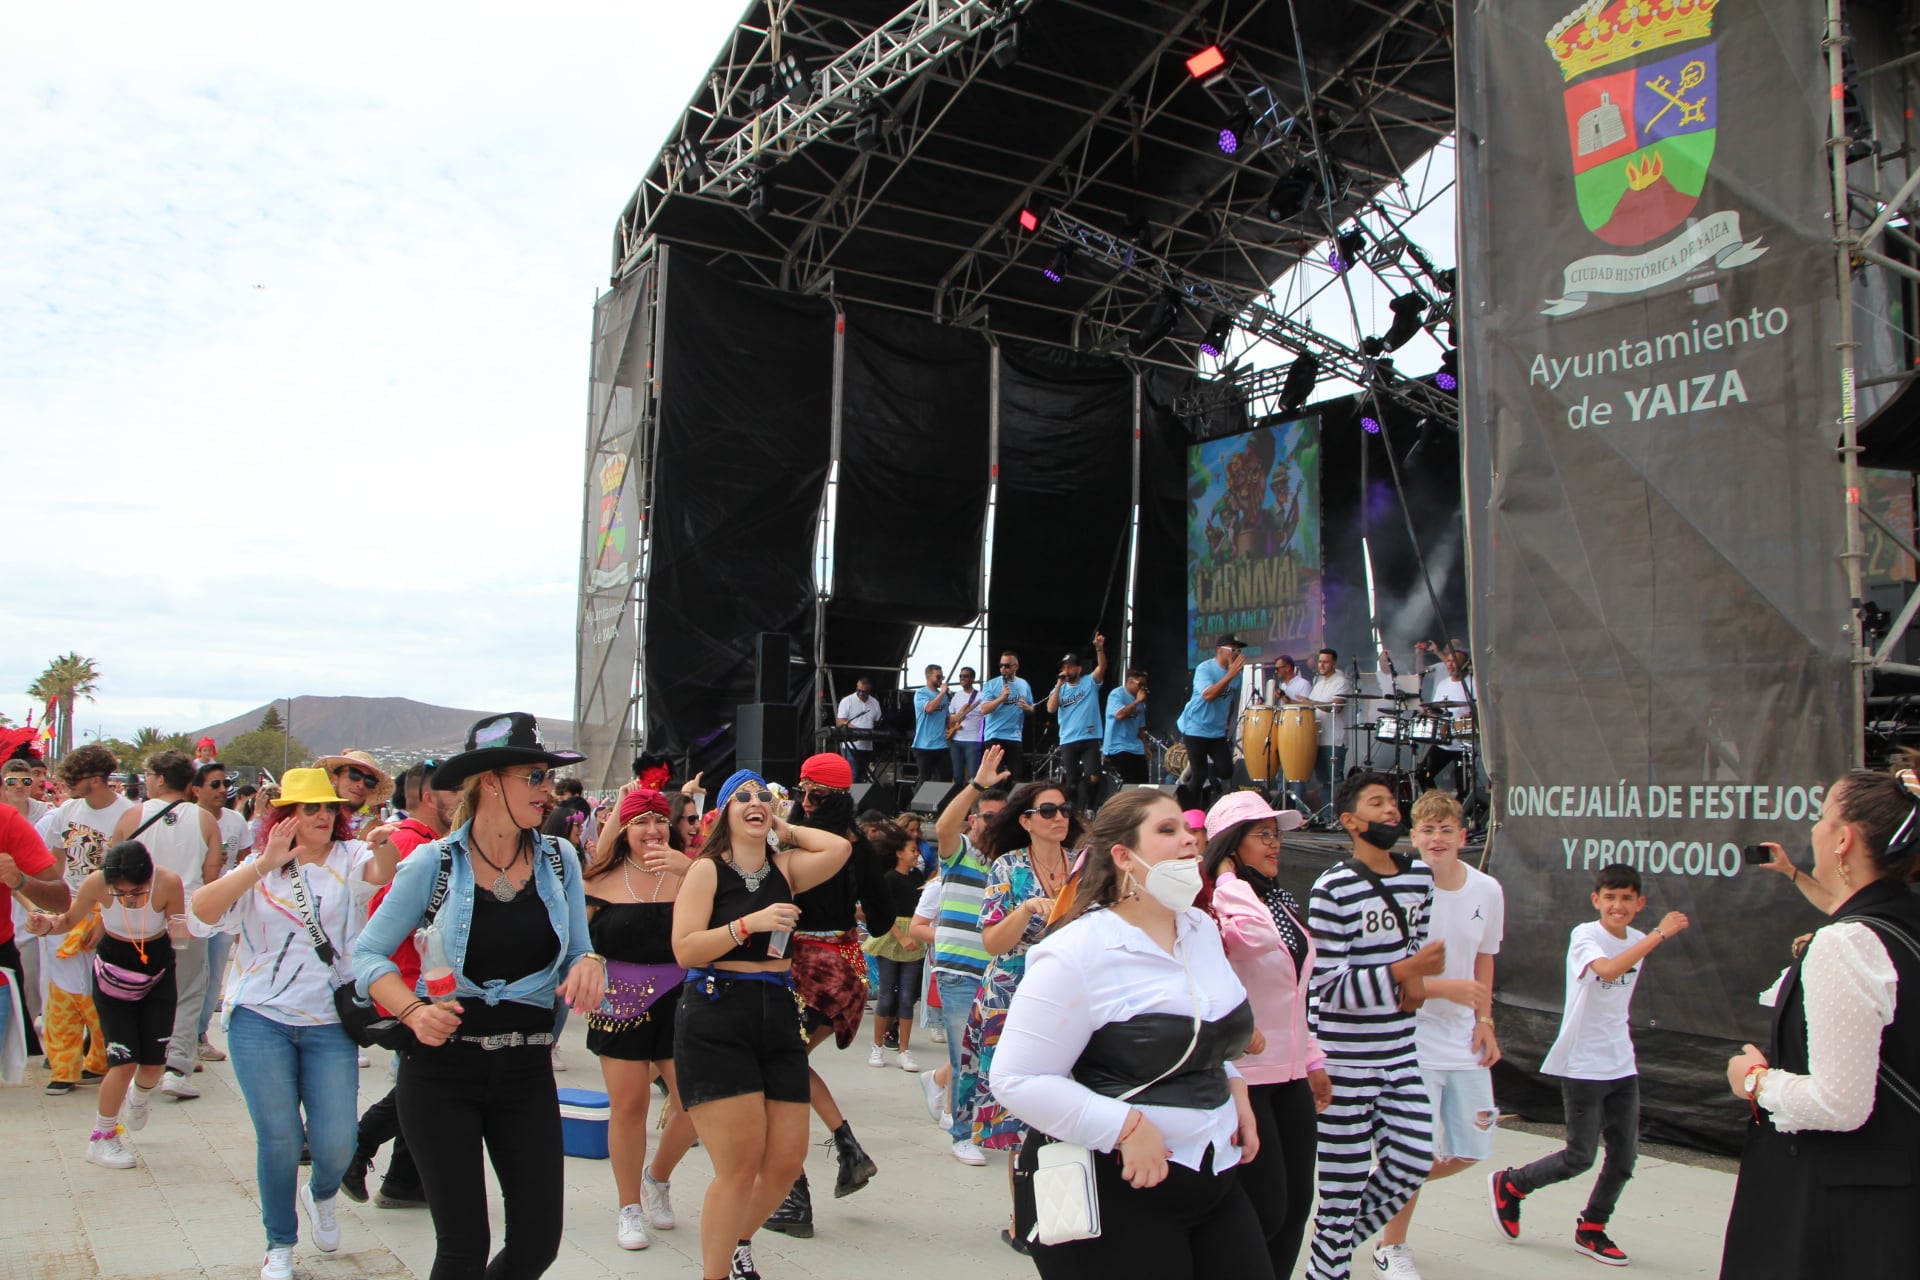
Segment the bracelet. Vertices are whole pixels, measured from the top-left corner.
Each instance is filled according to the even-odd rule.
[[[1489,1016],[1480,1016],[1477,1020],[1478,1023],[1493,1028],[1495,1025],[1494,1019]]]
[[[982,784],[976,779],[969,779],[969,785],[976,790],[983,793],[990,789],[988,786]]]
[[[725,926],[730,938],[736,946],[744,946],[744,940],[740,937],[736,927],[736,922],[730,920]]]
[[[1792,867],[1790,877],[1790,883],[1796,883],[1800,875],[1797,865]]]
[[[1138,1128],[1145,1118],[1141,1111],[1133,1109],[1131,1120],[1124,1126],[1117,1140],[1116,1145],[1124,1143]]]
[[[1663,931],[1659,926],[1655,926],[1653,930],[1651,931],[1653,935],[1659,937],[1662,941],[1666,940],[1666,936]]]
[[[589,959],[598,962],[604,972],[607,968],[607,962],[605,957],[601,954],[589,951],[581,955],[580,959]]]
[[[397,1020],[404,1024],[408,1022],[408,1016],[416,1010],[427,1005],[428,1001],[416,997],[412,1003],[394,1015]]]

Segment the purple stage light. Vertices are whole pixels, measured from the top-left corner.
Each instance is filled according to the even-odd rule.
[[[1329,251],[1328,258],[1328,264],[1336,274],[1343,274],[1350,269],[1351,264],[1337,248]]]
[[[1361,420],[1361,424],[1365,432],[1369,434],[1379,434],[1381,430],[1381,425],[1379,421],[1370,416],[1363,416]]]
[[[1220,348],[1210,342],[1203,340],[1199,345],[1200,351],[1205,355],[1210,357],[1217,358],[1221,356],[1222,352]]]
[[[1064,278],[1053,266],[1049,265],[1043,268],[1043,276],[1049,281],[1053,283],[1061,283]]]
[[[1442,371],[1435,374],[1435,384],[1438,389],[1451,393],[1457,389],[1458,382],[1455,376],[1446,372]]]
[[[1235,154],[1239,148],[1239,139],[1236,131],[1230,128],[1223,128],[1218,134],[1218,147],[1224,153],[1230,155]]]

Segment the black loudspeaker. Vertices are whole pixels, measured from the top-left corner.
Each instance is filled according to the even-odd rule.
[[[852,797],[856,813],[876,808],[891,817],[902,810],[904,802],[911,790],[910,784],[856,782],[852,789]]]
[[[907,811],[938,814],[943,799],[953,787],[954,783],[941,781],[929,781],[917,785]]]
[[[754,770],[767,780],[793,786],[798,781],[799,761],[797,755],[798,733],[798,710],[788,703],[763,703],[740,705],[736,725],[736,746],[737,768]]]
[[[757,636],[754,694],[757,703],[783,703],[789,700],[789,669],[791,653],[791,639],[787,633],[763,632]]]

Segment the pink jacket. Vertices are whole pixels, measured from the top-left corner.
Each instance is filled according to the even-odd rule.
[[[1240,1057],[1234,1064],[1249,1084],[1278,1084],[1303,1078],[1308,1072],[1325,1068],[1326,1056],[1308,1029],[1309,977],[1313,971],[1315,948],[1304,918],[1295,921],[1308,946],[1305,963],[1298,971],[1265,902],[1231,870],[1223,870],[1214,883],[1212,907],[1223,937],[1229,961],[1249,995],[1257,1026],[1266,1039],[1265,1052]]]

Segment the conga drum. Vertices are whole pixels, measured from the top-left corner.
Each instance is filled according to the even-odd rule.
[[[1291,705],[1280,708],[1280,717],[1274,733],[1280,765],[1288,781],[1304,782],[1311,777],[1317,759],[1318,733],[1314,709],[1308,707]]]
[[[1245,766],[1250,780],[1258,782],[1269,780],[1272,772],[1275,748],[1272,737],[1275,710],[1270,707],[1249,707],[1243,712],[1241,742]]]

